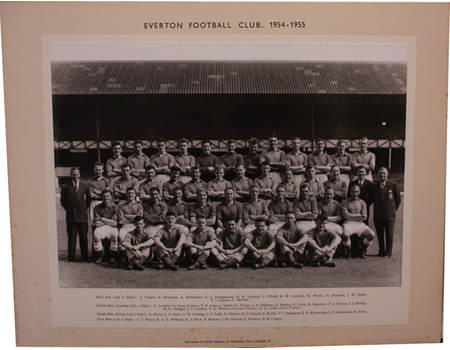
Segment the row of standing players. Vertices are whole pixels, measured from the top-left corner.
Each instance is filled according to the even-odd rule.
[[[319,165],[309,163],[304,168],[306,179],[302,182],[292,165],[284,166],[282,181],[277,177],[270,162],[263,160],[258,164],[262,174],[253,180],[246,177],[246,164],[234,164],[236,178],[229,182],[223,178],[229,163],[221,162],[213,166],[215,178],[207,183],[201,180],[201,161],[188,168],[192,178],[189,182],[179,180],[183,168],[171,165],[168,178],[152,163],[144,167],[146,178],[142,181],[133,169],[131,157],[121,165],[121,177],[108,180],[103,177],[103,166],[98,162],[94,167],[95,177],[90,182],[84,197],[86,204],[92,200],[91,211],[91,223],[94,227],[93,254],[96,261],[101,262],[103,249],[102,242],[109,241],[111,250],[118,260],[125,260],[126,247],[122,243],[129,234],[139,234],[133,223],[134,218],[142,216],[146,226],[144,232],[154,238],[160,260],[169,268],[174,264],[169,264],[161,247],[156,242],[156,235],[168,227],[166,212],[175,214],[175,225],[180,227],[191,235],[198,231],[198,217],[205,217],[206,225],[212,225],[218,235],[228,231],[229,218],[233,220],[237,229],[255,236],[257,250],[271,248],[267,241],[261,246],[262,227],[258,230],[256,221],[263,222],[267,232],[277,232],[288,223],[287,216],[294,215],[296,235],[291,232],[288,244],[292,245],[298,236],[309,237],[308,231],[316,230],[315,220],[320,215],[327,217],[322,235],[326,232],[330,240],[316,238],[324,250],[332,248],[324,254],[328,266],[335,264],[330,261],[340,242],[347,257],[351,254],[351,236],[355,234],[360,237],[358,244],[360,256],[365,257],[365,252],[375,235],[368,225],[368,208],[375,202],[375,226],[377,230],[380,256],[391,257],[395,214],[400,202],[400,195],[397,184],[387,179],[387,169],[379,168],[380,182],[374,185],[367,177],[367,168],[375,168],[374,155],[367,158],[369,165],[357,164],[358,179],[351,184],[350,198],[345,200],[349,183],[345,179],[341,180],[341,166],[328,166],[329,179],[323,182],[318,179]],[[74,261],[76,237],[78,231],[83,260],[87,260],[87,248],[82,248],[84,230],[76,227],[78,223],[71,219],[67,204],[67,191],[78,186],[72,175],[72,182],[62,188],[61,203],[66,210],[66,217],[69,240],[69,252],[68,261]],[[230,258],[223,251],[220,255],[213,254],[222,267]],[[259,256],[254,266],[265,266],[268,260]],[[170,245],[180,248],[170,237],[170,229],[162,239],[171,241]],[[348,157],[350,164],[355,165],[354,156],[345,155],[345,142],[341,157]],[[305,256],[304,251],[296,259],[297,268]],[[277,139],[271,136],[269,143],[276,146],[268,151],[276,149]],[[203,142],[203,150],[207,152],[209,142]],[[223,248],[224,240],[216,237],[221,243],[215,246]],[[249,249],[244,240],[238,240],[243,247]],[[366,139],[360,139],[362,153]],[[184,199],[189,202],[198,197],[198,203],[185,203]],[[165,140],[158,140],[158,145],[165,144]],[[180,139],[180,149],[184,150],[181,144],[187,143]],[[231,265],[240,259],[231,259]],[[113,192],[108,191],[112,183]],[[317,140],[316,146],[324,141]],[[321,250],[315,249],[315,256]],[[139,149],[139,141],[134,147]],[[233,151],[232,145],[227,154]],[[213,203],[207,202],[209,196]],[[204,266],[200,259],[199,266]]]

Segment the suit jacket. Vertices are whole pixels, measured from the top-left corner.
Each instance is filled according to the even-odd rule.
[[[61,193],[60,202],[66,212],[66,223],[87,223],[88,219],[87,208],[89,208],[91,201],[90,191],[88,185],[83,182],[79,181],[79,189],[77,193],[72,181],[67,183],[62,186]]]
[[[373,204],[373,187],[374,185],[372,181],[365,179],[360,189],[360,193],[359,198],[363,200],[366,204],[369,209],[369,206]],[[358,180],[354,180],[352,181],[351,181],[348,188],[347,197],[349,198],[350,196],[350,192],[353,185],[357,184],[358,186]]]
[[[374,191],[374,221],[394,221],[396,217],[396,212],[401,203],[401,199],[399,187],[397,183],[387,180],[385,186],[383,190],[381,190],[381,185],[378,181],[374,186],[373,193]]]

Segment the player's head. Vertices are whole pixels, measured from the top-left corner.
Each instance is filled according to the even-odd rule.
[[[152,187],[149,192],[150,194],[151,200],[154,202],[158,202],[160,199],[160,191],[158,187]]]
[[[350,198],[355,199],[359,197],[360,193],[360,186],[356,184],[355,184],[351,187],[350,192]]]
[[[317,150],[322,151],[324,150],[325,146],[325,140],[322,138],[318,138],[315,140],[316,148]]]
[[[134,217],[133,221],[135,228],[135,229],[138,233],[142,233],[144,229],[144,218],[142,216],[138,215]]]
[[[269,136],[268,141],[270,149],[271,148],[276,148],[278,143],[278,138],[276,134],[271,134],[273,135]]]
[[[152,181],[154,178],[156,174],[156,167],[153,165],[147,165],[145,168],[147,176],[148,179]]]
[[[157,147],[159,152],[161,153],[165,152],[167,140],[164,138],[161,137],[157,139]]]
[[[111,149],[113,153],[113,154],[117,156],[121,154],[122,150],[122,146],[120,142],[119,142],[116,141],[111,144]]]
[[[331,201],[334,197],[335,192],[333,188],[330,187],[325,190],[325,199],[329,201]]]
[[[259,218],[255,220],[255,224],[256,230],[258,233],[264,233],[266,231],[267,227],[266,221],[264,219],[260,218]]]
[[[196,216],[196,220],[197,228],[199,231],[203,231],[206,227],[206,217],[202,214],[200,214]]]
[[[174,212],[168,211],[166,214],[165,218],[166,220],[166,224],[170,227],[174,225],[176,221],[176,214]]]
[[[335,165],[333,166],[332,166],[330,171],[331,173],[331,177],[334,179],[338,179],[340,176],[340,170],[339,166]]]
[[[179,178],[181,173],[181,169],[177,166],[172,166],[170,169],[170,178],[174,181],[178,181]]]
[[[235,189],[232,187],[227,187],[224,192],[225,200],[227,202],[232,202],[234,198],[235,194]]]
[[[229,217],[231,218],[226,219],[225,224],[225,226],[229,231],[234,232],[238,229],[237,228],[236,219],[233,217]]]
[[[197,199],[199,203],[206,203],[208,199],[208,195],[206,189],[201,188],[199,189],[198,189],[196,193],[197,193]]]
[[[133,144],[133,147],[136,154],[138,154],[142,153],[142,151],[143,145],[141,140],[135,140]]]
[[[101,197],[104,204],[109,204],[111,203],[113,198],[112,193],[110,190],[106,189],[101,192]]]
[[[229,139],[227,142],[227,146],[228,152],[233,152],[236,148],[236,141],[233,139]]]
[[[225,173],[225,167],[223,165],[219,165],[215,167],[215,175],[217,179],[222,179]]]
[[[289,227],[293,227],[295,224],[296,220],[295,213],[292,211],[287,211],[285,214],[285,220]]]
[[[102,175],[104,170],[104,166],[103,163],[99,162],[95,162],[94,165],[94,175],[98,178],[100,178]]]
[[[254,200],[258,198],[260,191],[260,190],[259,186],[255,185],[252,185],[249,189],[250,198]]]
[[[362,152],[366,152],[368,148],[368,139],[365,137],[361,137],[359,141],[360,149]]]
[[[266,161],[265,161],[261,163],[260,166],[261,173],[264,175],[266,175],[270,173],[270,163]]]
[[[183,197],[183,192],[181,187],[179,186],[175,186],[172,190],[172,195],[175,201],[181,201]]]
[[[291,182],[293,178],[293,172],[291,168],[289,167],[285,167],[283,170],[283,177],[285,182]]]
[[[277,186],[276,191],[276,196],[278,200],[281,200],[285,198],[286,190],[286,186],[281,184]]]
[[[132,187],[128,187],[126,190],[126,196],[128,201],[134,201],[134,200],[136,197],[137,196],[136,189]]]
[[[292,147],[294,150],[298,150],[300,149],[301,141],[299,137],[294,137],[291,142],[292,146]]]
[[[250,153],[256,153],[259,145],[259,141],[258,139],[253,137],[254,138],[249,139],[249,141],[248,141]]]
[[[122,177],[127,178],[129,178],[131,173],[131,165],[129,163],[125,163],[121,165],[121,169]]]
[[[200,179],[201,175],[201,171],[199,167],[194,166],[194,167],[191,168],[191,176],[194,181],[196,181]]]
[[[211,153],[211,142],[208,140],[203,140],[202,143],[202,149],[204,154],[208,154]]]
[[[306,168],[305,173],[306,178],[308,178],[310,180],[314,178],[316,174],[316,170],[314,166],[310,165],[309,164]]]
[[[319,214],[315,220],[317,230],[320,232],[323,232],[325,229],[325,225],[327,218],[324,214]]]
[[[339,140],[337,144],[338,153],[340,154],[344,154],[347,147],[347,145],[345,141],[341,140]]]
[[[309,198],[309,197],[311,193],[311,189],[309,185],[307,184],[302,184],[300,188],[300,198],[304,200]]]
[[[245,175],[246,170],[245,166],[241,164],[242,165],[239,165],[235,166],[234,171],[236,174],[238,178],[243,178]]]
[[[181,138],[178,142],[179,149],[184,153],[185,151],[186,153],[188,148],[189,142],[189,140],[185,138]]]

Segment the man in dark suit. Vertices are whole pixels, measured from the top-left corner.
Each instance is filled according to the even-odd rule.
[[[379,246],[378,256],[390,258],[392,255],[393,240],[396,212],[400,205],[401,199],[399,187],[397,183],[388,180],[388,170],[382,166],[378,172],[380,181],[374,185],[374,222],[377,233]]]
[[[76,167],[70,170],[71,181],[62,186],[61,193],[60,202],[66,213],[66,225],[68,237],[68,256],[65,262],[70,262],[75,260],[77,235],[79,235],[79,242],[82,260],[84,261],[88,261],[88,241],[87,237],[88,227],[88,219],[87,208],[89,208],[91,200],[90,191],[88,185],[80,181],[80,169]]]
[[[359,185],[360,189],[360,193],[359,198],[363,200],[366,204],[367,208],[367,218],[364,222],[367,226],[369,223],[370,211],[370,207],[373,203],[373,181],[366,179],[366,174],[367,172],[365,166],[361,166],[357,168],[357,179],[350,182],[348,189],[348,197],[350,197],[350,192],[351,188],[355,185]]]

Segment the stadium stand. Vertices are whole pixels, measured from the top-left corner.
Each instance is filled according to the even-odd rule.
[[[407,67],[405,63],[377,62],[240,61],[91,61],[87,62],[52,62],[52,83],[55,151],[55,167],[65,167],[76,164],[89,171],[96,160],[104,161],[111,156],[109,148],[112,140],[125,142],[124,155],[131,154],[132,142],[136,139],[147,140],[143,150],[149,155],[156,153],[154,140],[161,135],[169,140],[168,151],[176,154],[176,140],[184,136],[191,140],[190,152],[195,156],[200,154],[200,140],[206,138],[213,140],[213,151],[219,155],[226,150],[225,140],[232,137],[238,141],[237,153],[245,153],[246,141],[253,136],[265,141],[270,134],[277,133],[282,150],[290,150],[290,138],[297,136],[302,139],[303,150],[308,153],[312,151],[312,142],[317,136],[329,140],[326,146],[329,153],[334,153],[336,140],[341,138],[349,141],[351,152],[357,149],[356,140],[363,135],[369,138],[369,149],[377,155],[379,164],[387,164],[390,150],[393,170],[403,172],[406,120],[406,85]]]

